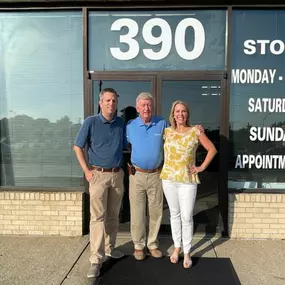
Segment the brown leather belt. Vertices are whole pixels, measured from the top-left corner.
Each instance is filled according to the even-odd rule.
[[[120,167],[110,168],[103,168],[95,166],[93,166],[92,164],[91,169],[94,170],[101,172],[119,172],[121,168]]]
[[[162,166],[160,166],[154,169],[148,170],[147,170],[136,167],[135,166],[136,171],[144,173],[153,173],[157,172],[161,170]]]

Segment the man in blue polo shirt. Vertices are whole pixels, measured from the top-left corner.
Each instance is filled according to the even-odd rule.
[[[163,196],[162,183],[159,177],[163,162],[163,138],[164,130],[169,124],[162,117],[152,116],[153,99],[150,93],[143,92],[139,94],[136,100],[136,106],[139,116],[127,124],[126,133],[127,139],[131,146],[131,162],[135,169],[134,173],[129,177],[130,181],[129,193],[131,216],[131,233],[134,246],[134,257],[138,260],[143,260],[145,257],[145,247],[147,246],[151,255],[156,258],[162,257],[162,253],[158,247],[158,233],[160,228],[163,212]],[[146,203],[148,203],[149,219],[149,231],[147,235],[146,231]],[[204,132],[204,128],[198,124],[199,131]]]
[[[136,108],[140,116],[128,123],[126,133],[128,142],[131,144],[131,161],[135,169],[134,175],[130,175],[130,187],[129,192],[131,216],[131,234],[134,245],[134,256],[137,260],[141,260],[145,258],[145,246],[149,249],[151,255],[156,258],[162,257],[162,253],[158,247],[158,241],[157,237],[161,223],[163,212],[163,197],[162,184],[159,177],[163,161],[163,133],[168,124],[162,117],[152,116],[152,109],[153,99],[150,93],[143,92],[136,98]],[[149,218],[149,233],[146,235],[146,202],[148,202]]]
[[[102,263],[105,259],[105,255],[114,258],[121,258],[124,254],[114,249],[119,223],[119,213],[124,190],[123,180],[124,174],[122,169],[123,159],[123,152],[125,137],[124,132],[125,130],[124,121],[115,115],[117,107],[117,94],[115,90],[111,88],[107,88],[100,92],[100,98],[99,102],[101,109],[100,114],[86,118],[76,138],[74,148],[77,158],[89,184],[90,200],[90,246],[91,252],[90,261],[91,265],[86,277],[90,278],[99,276]],[[84,149],[86,145],[88,148],[88,163],[85,158]]]

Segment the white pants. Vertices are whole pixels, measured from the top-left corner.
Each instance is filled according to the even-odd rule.
[[[166,180],[162,180],[163,190],[169,207],[170,213],[170,219],[171,229],[174,246],[178,248],[181,247],[181,240],[183,247],[183,253],[190,253],[192,237],[193,237],[193,213],[194,207],[197,191],[197,183],[185,183],[173,182]]]

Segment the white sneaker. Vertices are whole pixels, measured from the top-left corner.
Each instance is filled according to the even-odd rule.
[[[119,259],[123,257],[124,255],[124,253],[118,250],[114,250],[116,249],[113,250],[109,253],[105,253],[106,256],[116,259]]]

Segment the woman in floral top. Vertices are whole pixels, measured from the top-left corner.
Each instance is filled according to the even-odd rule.
[[[172,105],[169,120],[171,126],[164,131],[164,165],[160,177],[162,180],[163,189],[170,211],[170,219],[172,235],[175,249],[170,257],[171,263],[177,263],[181,249],[183,246],[184,258],[183,264],[184,268],[189,268],[193,265],[190,255],[191,244],[193,233],[193,212],[197,190],[197,184],[200,183],[198,173],[204,171],[214,157],[217,152],[215,147],[205,134],[200,132],[197,127],[190,127],[189,120],[189,109],[184,101],[175,101]],[[196,152],[199,142],[208,151],[204,161],[200,166],[196,166]]]

